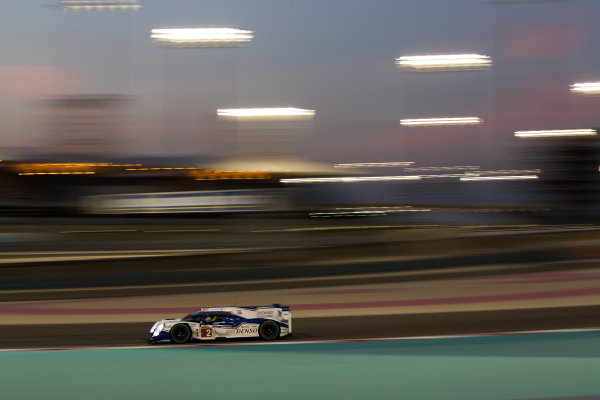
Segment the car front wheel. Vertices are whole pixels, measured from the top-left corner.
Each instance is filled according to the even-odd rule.
[[[171,329],[170,334],[171,340],[175,343],[181,344],[186,342],[190,339],[191,335],[191,330],[187,324],[175,324]]]
[[[278,338],[280,334],[280,327],[276,322],[271,320],[267,320],[262,323],[259,327],[259,333],[260,337],[264,340],[273,340]]]

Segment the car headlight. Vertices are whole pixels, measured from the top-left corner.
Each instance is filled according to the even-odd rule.
[[[152,327],[150,330],[151,333],[155,330],[158,325],[159,325],[160,321],[157,321]]]
[[[160,324],[156,327],[154,331],[153,336],[158,336],[161,332],[164,327],[164,324],[160,323],[162,324]]]

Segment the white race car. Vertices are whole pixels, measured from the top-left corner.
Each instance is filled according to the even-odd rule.
[[[219,338],[244,338],[259,337],[265,340],[272,340],[292,334],[292,318],[289,306],[274,305],[267,306],[235,307],[209,307],[203,308],[180,319],[164,319],[156,322],[151,328],[149,339],[150,343],[185,343],[191,341],[198,341],[213,340]]]

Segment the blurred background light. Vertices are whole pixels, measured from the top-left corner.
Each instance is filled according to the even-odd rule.
[[[466,70],[479,69],[491,66],[493,60],[489,56],[477,54],[447,54],[445,55],[428,55],[402,56],[396,59],[396,65],[409,70],[416,70],[420,71],[446,69]]]
[[[23,173],[19,173],[19,175],[91,175],[96,173],[92,171],[74,171],[72,172],[35,172]]]
[[[151,33],[151,37],[155,42],[167,45],[167,46],[176,48],[229,47],[237,47],[246,45],[254,38],[254,32],[249,30],[243,30],[232,28],[216,28],[178,28],[152,29]]]
[[[515,134],[516,137],[525,138],[536,138],[559,137],[569,137],[592,136],[597,136],[597,131],[593,129],[572,129],[570,130],[547,130],[525,131],[516,131]]]
[[[249,108],[227,109],[218,109],[217,114],[219,117],[241,119],[277,119],[300,118],[311,118],[316,114],[315,110],[302,109],[291,107],[276,107],[272,108]]]
[[[537,174],[541,173],[541,169],[524,169],[522,170],[496,170],[478,171],[473,173],[473,174],[482,175],[505,175],[510,174],[508,175],[521,174]],[[472,173],[467,173],[467,175],[471,174]]]
[[[583,83],[576,83],[572,84],[570,88],[571,92],[575,93],[584,94],[600,94],[600,82],[585,82]]]
[[[507,175],[508,176],[465,176],[460,178],[461,181],[489,181],[510,180],[531,180],[538,179],[538,175],[515,175],[511,176]]]
[[[481,124],[482,120],[477,117],[445,117],[441,118],[433,118],[411,119],[401,119],[400,124],[404,126],[422,126],[445,125],[460,125]]]
[[[422,167],[413,167],[407,168],[404,170],[413,172],[416,171],[437,171],[460,170],[479,170],[480,166],[445,166],[441,167],[429,166],[426,166]]]
[[[138,10],[142,8],[142,5],[136,0],[63,0],[57,5],[65,11],[121,11]]]
[[[414,162],[375,162],[371,163],[367,162],[365,163],[351,163],[335,164],[334,167],[337,168],[351,168],[372,167],[397,167],[408,166],[414,164]]]
[[[312,178],[293,178],[281,179],[280,182],[285,183],[331,183],[342,182],[340,183],[359,182],[393,181],[414,180],[419,180],[422,178],[419,176],[359,176],[355,177],[334,177]]]
[[[423,179],[442,178],[460,178],[466,175],[464,174],[427,174],[425,175],[421,175],[422,180]]]

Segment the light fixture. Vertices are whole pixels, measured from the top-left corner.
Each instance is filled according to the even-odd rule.
[[[595,136],[597,135],[597,131],[593,129],[571,129],[567,130],[545,130],[523,131],[515,131],[515,137],[524,138],[538,138],[561,137],[570,137]]]
[[[396,65],[405,69],[421,71],[432,70],[465,70],[480,69],[488,67],[492,64],[492,60],[489,56],[477,54],[446,54],[444,55],[425,55],[403,56],[396,58]]]
[[[586,82],[584,83],[575,83],[571,85],[570,84],[570,88],[571,92],[581,94],[600,94],[600,82]]]
[[[178,48],[227,47],[237,47],[246,45],[254,38],[253,31],[230,28],[170,28],[166,29],[153,29],[151,32],[152,39],[158,43],[164,44],[170,47]]]
[[[400,124],[404,126],[423,126],[446,125],[464,125],[481,124],[482,120],[477,117],[444,117],[440,118],[432,118],[410,119],[401,119]]]

